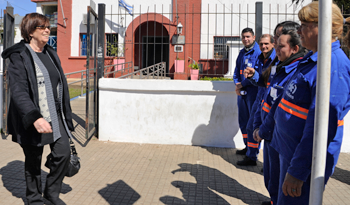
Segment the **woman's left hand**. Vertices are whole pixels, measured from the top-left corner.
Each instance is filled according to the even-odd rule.
[[[303,185],[303,181],[296,178],[291,175],[287,172],[285,178],[282,188],[282,190],[285,196],[297,197],[301,196],[302,187]]]

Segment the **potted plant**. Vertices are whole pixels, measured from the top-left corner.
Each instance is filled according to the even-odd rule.
[[[113,59],[113,65],[120,64],[124,64],[126,60],[119,57],[123,57],[124,51],[125,50],[123,44],[114,44],[108,43],[107,45],[107,49],[110,55],[110,56],[114,56]],[[124,66],[122,65],[117,65],[119,66],[114,66],[114,69],[117,70],[122,70]]]
[[[189,57],[192,61],[192,63],[190,63],[188,67],[192,68],[190,69],[191,75],[191,80],[198,80],[199,76],[199,66],[197,62],[196,61]]]
[[[175,65],[174,63],[175,68],[175,72],[178,73],[184,73],[184,60],[181,60],[181,59],[177,57],[175,61]]]

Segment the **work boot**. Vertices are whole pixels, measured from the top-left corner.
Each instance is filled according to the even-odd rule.
[[[241,150],[237,150],[236,153],[236,154],[241,155],[245,155],[247,151],[247,148],[245,148]]]
[[[243,160],[237,162],[237,165],[246,166],[255,166],[257,165],[256,161],[253,160],[246,156],[245,157]]]
[[[265,201],[260,204],[262,205],[271,205],[272,204],[271,201]]]

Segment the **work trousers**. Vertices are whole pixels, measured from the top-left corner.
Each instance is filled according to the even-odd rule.
[[[273,203],[275,205],[277,204],[277,202],[279,191],[279,184],[280,168],[279,153],[273,148],[270,145],[271,142],[265,140],[264,142],[263,155],[263,162],[264,180],[265,186],[269,193],[271,200]]]
[[[257,109],[259,109],[259,103],[257,102],[255,102],[252,107],[251,110],[249,119],[246,127],[247,135],[247,149],[246,156],[255,161],[257,161],[257,155],[259,154],[260,144],[260,143],[254,140],[253,135],[253,128],[254,116]]]
[[[278,205],[296,205],[294,204],[301,205],[307,204],[309,203],[310,183],[310,175],[307,179],[306,182],[303,183],[301,195],[300,197],[296,197],[286,196],[283,194],[282,187],[289,165],[290,167],[290,162],[283,158],[283,156],[279,155],[280,161],[280,172],[278,200]]]
[[[47,176],[45,188],[44,193],[45,198],[58,198],[61,190],[63,180],[67,171],[68,164],[70,160],[70,149],[69,140],[67,134],[61,134],[61,138],[50,144],[52,157],[50,168],[49,166],[50,172]],[[21,145],[25,155],[25,171],[26,187],[26,197],[29,205],[42,205],[43,203],[42,193],[41,170],[41,163],[42,159],[43,147],[34,146],[30,145]]]
[[[246,89],[247,93],[246,95],[241,96],[237,96],[238,113],[239,117],[239,125],[241,132],[243,136],[244,143],[247,147],[247,142],[248,136],[246,128],[247,126],[251,111],[253,105],[257,95],[257,87],[255,86],[251,86]]]

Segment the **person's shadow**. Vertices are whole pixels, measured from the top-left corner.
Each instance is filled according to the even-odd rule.
[[[263,166],[261,161],[257,161],[257,166],[238,166],[236,161],[243,160],[243,156],[239,156],[235,154],[237,147],[243,147],[244,145],[242,136],[238,135],[239,131],[238,115],[237,96],[235,93],[233,82],[212,82],[213,90],[216,92],[210,92],[206,94],[215,97],[211,111],[209,120],[207,124],[201,124],[197,126],[192,136],[192,145],[201,146],[209,152],[222,158],[229,163],[240,169],[260,174],[263,174],[261,170]]]
[[[237,101],[234,89],[234,82],[212,82],[212,91],[208,92],[204,92],[200,95],[206,95],[207,102],[198,102],[211,108],[210,115],[206,110],[199,114],[204,120],[201,120],[206,124],[199,124],[193,132],[191,141],[192,145],[201,146],[217,147],[234,148],[242,146],[243,143],[236,143],[240,141],[234,137],[239,133],[238,118],[238,107],[236,101]],[[210,101],[214,100],[214,102]]]
[[[5,166],[0,169],[0,175],[2,175],[2,179],[4,187],[10,192],[12,193],[12,195],[23,200],[24,204],[26,204],[26,183],[24,173],[24,162],[22,161],[17,160],[10,162]],[[65,194],[71,191],[73,189],[67,184],[63,183],[61,191],[62,194]],[[41,173],[42,183],[42,187],[44,191],[45,181],[46,183],[46,177],[48,173],[42,170]]]
[[[129,205],[133,204],[141,197],[136,191],[123,181],[122,180],[118,180],[112,184],[107,184],[107,186],[97,192],[110,204],[122,204]]]
[[[345,170],[338,167],[335,167],[333,175],[330,177],[337,180],[343,183],[350,185],[350,172],[349,170]]]
[[[252,172],[263,175],[263,172],[261,171],[263,167],[263,163],[258,160],[257,162],[257,166],[243,166],[237,165],[237,162],[244,159],[242,158],[245,156],[240,155],[236,155],[236,149],[226,149],[210,147],[202,147],[202,148],[207,150],[210,153],[214,155],[218,155],[219,156],[227,162],[231,164],[237,168],[238,169],[244,170],[247,171]],[[263,154],[261,151],[259,154]]]
[[[179,169],[172,171],[173,175],[177,172],[189,172],[191,176],[195,177],[197,183],[192,183],[180,181],[173,181],[172,184],[173,186],[178,188],[182,191],[184,200],[177,198],[173,196],[165,196],[160,198],[160,201],[166,204],[206,204],[204,203],[213,204],[231,204],[222,197],[215,193],[216,192],[232,197],[239,199],[244,203],[249,204],[259,204],[263,201],[269,201],[269,198],[244,186],[239,183],[234,179],[226,175],[219,170],[202,165],[197,164],[193,164],[181,163]]]

